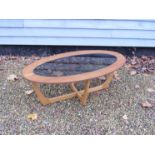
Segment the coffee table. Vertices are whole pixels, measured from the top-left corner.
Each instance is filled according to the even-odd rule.
[[[23,76],[32,83],[32,86],[40,102],[44,105],[51,104],[56,102],[61,101],[75,97],[78,97],[82,105],[86,105],[89,94],[103,89],[107,89],[113,78],[113,73],[121,67],[123,66],[126,60],[122,54],[113,51],[99,50],[84,50],[82,51],[73,51],[54,55],[43,58],[27,66],[23,70]],[[42,92],[40,88],[40,84],[65,84],[69,84],[72,91],[71,93],[58,96],[50,98],[46,97]],[[106,79],[101,85],[90,88],[90,83],[92,79],[98,78],[105,76]],[[75,85],[77,83],[82,81],[85,85],[83,90],[78,90]],[[112,62],[108,61],[112,59]]]

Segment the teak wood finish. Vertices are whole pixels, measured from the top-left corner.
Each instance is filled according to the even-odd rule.
[[[89,95],[92,92],[98,91],[103,89],[107,89],[113,78],[113,72],[117,70],[124,65],[125,61],[125,57],[119,53],[111,51],[101,50],[87,50],[83,51],[76,51],[59,54],[43,58],[29,65],[23,69],[23,76],[28,80],[32,82],[32,85],[35,92],[40,102],[44,105],[51,104],[56,102],[65,100],[70,98],[77,97],[80,99],[82,105],[86,105],[86,102]],[[36,67],[47,62],[56,60],[62,58],[73,56],[85,55],[86,54],[107,54],[116,57],[116,61],[112,64],[102,69],[99,69],[94,71],[73,75],[68,76],[52,77],[42,76],[38,75],[33,72]],[[69,83],[70,87],[73,92],[68,94],[51,98],[49,98],[45,97],[41,91],[39,85],[42,83],[49,84],[53,83],[51,84]],[[90,88],[90,83],[91,79],[97,78],[102,76],[106,75],[106,81],[102,84],[98,86]],[[81,90],[79,92],[75,86],[75,83],[82,81],[86,84],[85,85],[84,90]]]

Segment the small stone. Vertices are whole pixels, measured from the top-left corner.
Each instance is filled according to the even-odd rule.
[[[139,89],[140,87],[137,83],[135,86],[136,89]]]
[[[126,114],[123,116],[124,121],[125,120],[129,119],[128,118]]]
[[[137,63],[135,58],[131,60],[131,64],[134,65]]]
[[[13,74],[9,75],[7,78],[7,80],[12,81],[18,80],[18,79],[17,75]]]
[[[132,70],[131,72],[130,70],[130,75],[136,75],[137,74],[136,70]]]
[[[33,90],[29,90],[25,92],[26,95],[30,95],[35,91]]]
[[[143,55],[141,58],[144,60],[147,60],[148,58],[148,57]]]
[[[155,90],[151,88],[147,88],[147,91],[151,93],[154,92],[155,92]]]
[[[78,112],[78,116],[81,116],[80,112],[79,114]]]
[[[141,104],[143,108],[150,108],[154,106],[147,101],[144,102],[141,103]]]
[[[142,67],[141,70],[143,72],[147,71],[147,68],[146,67]]]
[[[31,120],[33,120],[31,121],[37,120],[37,114],[35,113],[31,113],[33,114],[30,114],[26,117]]]

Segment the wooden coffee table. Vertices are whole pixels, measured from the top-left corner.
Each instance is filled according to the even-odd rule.
[[[101,50],[86,50],[82,51],[74,51],[55,55],[43,58],[27,66],[23,69],[23,76],[28,80],[32,82],[32,85],[35,92],[40,102],[44,105],[50,104],[53,103],[71,98],[76,97],[78,97],[81,102],[82,105],[86,105],[86,102],[88,97],[91,92],[95,92],[103,89],[107,89],[113,78],[113,73],[121,67],[123,66],[126,60],[124,56],[119,53],[111,51]],[[40,84],[43,84],[69,84],[72,91],[71,93],[60,96],[52,97],[53,98],[48,98],[44,95],[43,94],[40,89]],[[93,87],[90,88],[90,81],[93,79],[98,78],[103,76],[107,77],[106,78],[106,79],[101,85]],[[84,82],[84,89],[79,91],[76,87],[75,84],[81,81]],[[103,61],[107,59],[107,57],[113,58],[113,62],[111,64],[108,62],[104,63],[106,62]],[[44,73],[39,73],[40,69],[41,67],[43,72]]]

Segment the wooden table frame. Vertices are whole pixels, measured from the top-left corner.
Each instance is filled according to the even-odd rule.
[[[28,80],[32,82],[32,86],[40,102],[44,105],[51,104],[56,102],[61,101],[75,97],[78,97],[81,102],[82,105],[86,105],[87,99],[89,95],[91,92],[95,92],[103,89],[107,89],[109,86],[113,78],[113,72],[121,67],[125,62],[125,57],[120,54],[116,52],[111,51],[99,50],[89,50],[87,51],[76,51],[60,54],[58,54],[53,56],[47,57],[35,62],[24,68],[23,73],[24,77]],[[33,71],[36,67],[44,63],[49,61],[67,57],[71,56],[82,55],[84,54],[109,54],[116,57],[116,62],[109,66],[105,68],[90,72],[78,74],[76,75],[67,76],[55,77],[49,77],[36,75]],[[73,92],[61,96],[51,97],[53,98],[48,98],[42,93],[40,89],[40,84],[42,83],[47,83],[52,84],[50,83],[56,84],[65,83],[69,83],[70,87]],[[101,76],[106,76],[106,79],[104,83],[98,86],[90,88],[90,84],[91,80],[92,79],[100,77]],[[83,81],[85,85],[83,90],[78,91],[75,85],[79,81]]]

